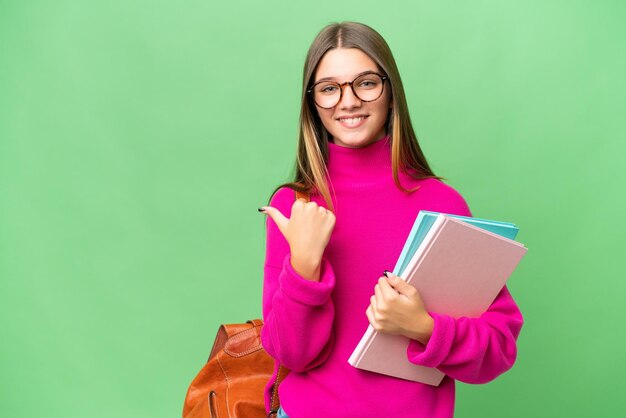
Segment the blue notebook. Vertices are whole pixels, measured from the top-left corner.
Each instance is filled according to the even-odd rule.
[[[393,271],[394,275],[399,276],[401,275],[413,256],[440,212],[420,211],[416,219]],[[446,215],[510,239],[515,239],[519,229],[516,225],[512,223],[455,215],[450,215]]]

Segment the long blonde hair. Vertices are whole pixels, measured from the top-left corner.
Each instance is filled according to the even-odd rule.
[[[399,170],[417,179],[430,178],[440,178],[432,172],[419,145],[411,123],[401,78],[391,51],[385,40],[372,28],[364,24],[353,22],[332,23],[321,30],[312,43],[307,54],[304,67],[299,125],[299,136],[294,181],[278,186],[274,192],[283,187],[288,187],[300,192],[319,193],[329,208],[333,207],[327,179],[328,144],[329,136],[320,119],[311,96],[307,92],[313,82],[313,78],[319,62],[327,51],[336,48],[357,48],[369,56],[388,77],[391,90],[392,106],[387,120],[386,131],[390,136],[392,147],[392,173],[395,184],[400,190],[409,193],[417,189],[406,189],[400,184]]]

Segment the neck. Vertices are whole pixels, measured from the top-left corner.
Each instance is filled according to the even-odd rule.
[[[344,182],[348,182],[355,186],[370,184],[392,176],[391,163],[391,141],[389,136],[385,136],[379,140],[364,147],[358,148],[353,148],[343,147],[330,142],[328,143],[329,153],[328,163],[327,165],[331,181],[338,187],[337,181]]]

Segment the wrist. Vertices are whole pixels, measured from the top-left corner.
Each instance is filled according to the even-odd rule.
[[[321,260],[317,260],[305,258],[301,258],[297,256],[292,255],[290,260],[291,266],[296,273],[302,277],[307,280],[314,281],[320,281]]]
[[[409,338],[416,340],[422,344],[426,346],[431,337],[434,329],[434,321],[433,317],[426,313],[416,321],[414,330]]]

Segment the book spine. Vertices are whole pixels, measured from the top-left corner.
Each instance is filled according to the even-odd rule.
[[[366,351],[369,346],[373,340],[374,336],[376,332],[370,324],[366,331],[355,349],[351,355],[348,361],[352,366],[357,367]]]
[[[431,242],[436,235],[446,219],[445,215],[441,214],[437,216],[437,218],[424,238],[422,242],[409,262],[400,277],[405,281],[413,275],[413,272],[421,260]]]

